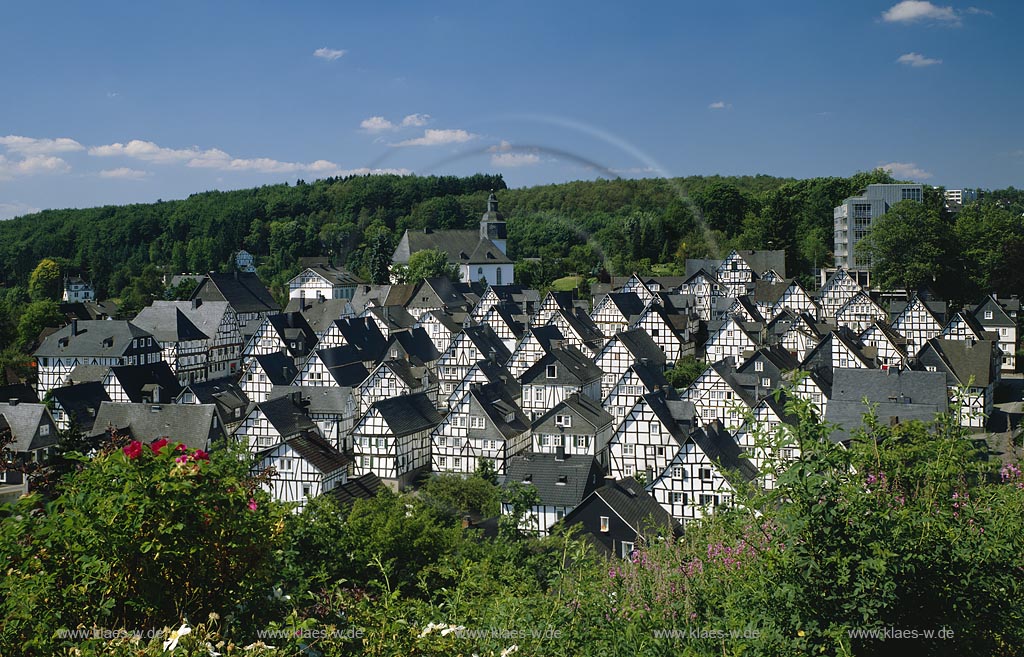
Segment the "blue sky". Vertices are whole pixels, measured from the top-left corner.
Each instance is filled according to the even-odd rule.
[[[712,174],[842,175],[886,165],[899,177],[951,187],[1024,187],[1023,3],[976,0],[974,5],[922,1],[705,2],[383,3],[307,2],[34,2],[6,3],[0,25],[3,100],[0,104],[0,218],[44,208],[154,201],[211,189],[230,189],[364,171],[458,174],[500,172],[512,187],[597,177]]]

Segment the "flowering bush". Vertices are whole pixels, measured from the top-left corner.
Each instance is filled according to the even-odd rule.
[[[248,465],[232,450],[213,455],[162,439],[149,445],[124,440],[109,444],[94,460],[78,457],[80,469],[65,478],[55,499],[45,504],[38,496],[28,496],[6,510],[0,526],[0,560],[9,570],[0,585],[0,606],[4,617],[0,629],[0,654],[50,654],[53,647],[65,643],[57,636],[62,629],[79,627],[122,628],[160,627],[172,619],[204,618],[211,612],[234,611],[237,616],[254,613],[251,601],[261,599],[271,580],[274,551],[280,541],[282,515],[248,474]]]

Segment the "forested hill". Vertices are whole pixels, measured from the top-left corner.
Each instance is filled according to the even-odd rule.
[[[275,185],[237,191],[200,193],[183,200],[71,210],[51,210],[0,222],[0,302],[13,309],[26,300],[29,275],[43,258],[53,258],[63,272],[79,271],[96,285],[101,298],[118,297],[135,308],[162,294],[162,274],[226,269],[234,251],[243,248],[256,255],[260,275],[276,292],[297,270],[298,257],[323,254],[371,281],[384,278],[393,248],[405,229],[476,228],[490,190],[497,190],[501,210],[508,220],[510,256],[517,261],[516,282],[540,288],[568,274],[682,273],[685,258],[722,256],[731,248],[774,248],[787,250],[787,273],[808,279],[814,267],[831,264],[833,206],[873,182],[894,182],[886,172],[878,170],[843,178],[788,179],[763,176],[581,181],[509,190],[500,176],[480,174],[468,177],[363,176]],[[925,204],[937,214],[941,205],[940,190],[928,190]],[[947,230],[953,231],[952,218],[942,218]]]
[[[512,258],[545,257],[544,271],[523,271],[536,285],[573,271],[590,271],[603,265],[613,272],[677,261],[677,256],[703,256],[726,247],[729,240],[740,236],[746,214],[756,214],[765,195],[789,186],[805,187],[814,181],[795,181],[767,176],[588,181],[509,190],[500,176],[478,175],[467,177],[367,176],[276,185],[238,191],[198,193],[184,200],[72,210],[49,210],[0,223],[0,287],[25,287],[31,271],[42,258],[54,258],[65,269],[82,269],[103,296],[126,296],[139,277],[156,271],[201,272],[225,267],[233,251],[244,248],[257,255],[261,277],[278,286],[294,273],[298,256],[326,254],[369,279],[373,254],[389,249],[405,229],[476,227],[490,189],[498,190],[502,210],[510,220]],[[828,250],[832,204],[876,176],[863,173],[855,179],[823,179],[835,189],[821,201],[819,223],[823,252]],[[703,199],[712,205],[711,228],[720,229],[720,236],[707,231],[696,217],[691,199]],[[751,224],[747,244],[762,239],[760,228]]]

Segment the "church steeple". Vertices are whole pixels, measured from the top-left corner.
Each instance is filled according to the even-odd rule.
[[[487,210],[482,216],[480,224],[480,239],[490,239],[500,250],[503,254],[507,253],[506,243],[507,237],[507,233],[506,224],[503,216],[498,209],[498,203],[497,198],[493,190],[492,190],[487,201]]]

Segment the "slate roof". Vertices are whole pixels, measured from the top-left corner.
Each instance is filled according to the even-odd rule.
[[[269,291],[255,273],[237,272],[227,273],[209,272],[199,283],[191,298],[201,298],[205,301],[226,301],[237,313],[271,313],[280,311],[280,306],[273,298]]]
[[[352,388],[348,387],[314,386],[273,386],[268,398],[273,399],[281,397],[299,394],[307,414],[343,414],[348,401],[352,396]]]
[[[470,375],[475,367],[479,369],[489,383],[495,383],[500,384],[505,387],[513,398],[518,399],[522,397],[522,390],[519,381],[508,369],[505,364],[489,360],[479,360],[470,369]]]
[[[853,433],[862,426],[863,416],[869,409],[864,403],[864,399],[874,406],[876,415],[883,424],[896,417],[900,421],[914,420],[931,421],[936,415],[947,411],[948,403],[945,373],[891,369],[887,371],[857,368],[837,368],[834,373],[832,395],[826,409],[825,421],[839,425],[830,438],[837,443],[849,440]]]
[[[313,349],[318,339],[316,334],[300,312],[296,312],[269,315],[266,320],[285,343],[287,351],[296,357],[303,355]],[[293,348],[292,343],[297,341],[297,346]]]
[[[34,387],[25,383],[16,383],[4,386],[0,386],[0,403],[6,403],[13,398],[24,403],[39,403],[40,401]]]
[[[303,406],[298,405],[295,398],[291,396],[282,396],[258,403],[255,405],[284,440],[305,432],[319,432],[318,426],[306,415]]]
[[[1000,361],[993,359],[993,350],[998,348],[997,343],[989,340],[953,340],[941,338],[930,338],[917,356],[923,363],[927,358],[926,352],[930,351],[937,355],[947,367],[949,373],[947,385],[966,385],[973,378],[972,386],[984,388],[994,383],[997,379],[999,371],[998,366],[993,364]]]
[[[684,283],[690,283],[693,278],[701,273],[717,282],[717,277],[715,273],[722,261],[714,259],[686,259],[685,264],[685,279]]]
[[[664,352],[661,348],[650,336],[647,331],[641,328],[621,332],[613,336],[612,340],[619,340],[636,361],[642,362],[646,360],[650,363],[663,366],[666,361]]]
[[[236,380],[232,377],[213,379],[201,382],[193,382],[184,387],[181,394],[191,391],[199,404],[220,403],[230,408],[239,407],[245,408],[249,402],[248,398]]]
[[[171,343],[202,340],[206,340],[212,337],[201,330],[178,308],[174,306],[159,306],[153,305],[145,308],[132,320],[133,324],[150,333],[164,346]]]
[[[447,254],[449,263],[460,265],[495,264],[511,264],[511,260],[489,239],[481,237],[479,229],[467,230],[422,231],[406,230],[401,239],[393,255],[392,261],[396,263],[407,264],[411,255],[417,252],[430,249],[437,249]]]
[[[436,362],[441,356],[433,342],[423,328],[419,327],[396,332],[391,335],[384,353],[390,355],[394,345],[401,349],[408,357],[412,364],[418,366],[424,366],[428,363]]]
[[[612,292],[606,296],[625,319],[629,320],[642,313],[646,305],[635,292],[617,293]]]
[[[351,457],[338,450],[321,437],[315,432],[305,432],[284,441],[306,461],[325,475],[347,468],[353,461]]]
[[[393,436],[399,437],[431,429],[437,426],[443,419],[431,400],[424,392],[381,400],[373,403],[370,410],[376,409],[387,424]]]
[[[317,335],[323,335],[335,321],[341,318],[349,309],[350,302],[345,299],[310,299],[290,298],[284,312],[300,312],[309,325]]]
[[[537,491],[541,505],[561,507],[575,507],[603,482],[601,467],[593,456],[575,455],[566,455],[561,460],[554,454],[529,453],[524,455],[513,456],[506,461],[506,486],[511,482],[530,483]]]
[[[559,310],[556,314],[561,316],[585,344],[595,349],[599,348],[603,345],[605,338],[599,327],[594,322],[587,313],[580,309],[574,309],[574,311]],[[551,321],[556,321],[553,316]]]
[[[134,403],[141,403],[153,400],[154,391],[159,388],[159,403],[168,403],[177,397],[182,389],[177,377],[166,362],[161,361],[155,363],[127,366],[120,366],[111,368],[113,374],[130,400]]]
[[[102,382],[112,367],[103,365],[78,365],[72,370],[68,376],[68,385],[90,382]]]
[[[689,437],[701,450],[707,457],[723,469],[737,472],[749,482],[757,477],[757,470],[753,465],[744,455],[743,451],[735,441],[733,436],[724,427],[721,423],[716,421],[692,432]]]
[[[534,421],[532,425],[534,432],[546,430],[559,430],[563,428],[555,426],[554,419],[556,415],[571,414],[574,419],[571,433],[578,434],[580,426],[574,420],[585,421],[592,429],[596,433],[612,424],[615,418],[603,409],[599,403],[577,392],[568,397]],[[596,452],[602,451],[604,445],[598,444]]]
[[[384,368],[388,369],[393,375],[405,384],[408,388],[412,389],[419,388],[422,384],[421,380],[413,371],[409,363],[402,360],[393,360],[389,359],[382,362],[377,369]]]
[[[58,308],[59,312],[66,317],[69,321],[73,319],[84,320],[105,320],[117,316],[120,307],[114,302],[109,300],[101,301],[90,300],[82,302],[60,302]]]
[[[127,429],[133,438],[142,442],[148,443],[165,437],[172,442],[181,442],[193,449],[209,449],[213,440],[223,434],[212,427],[217,413],[214,405],[134,403],[130,404],[102,402],[93,427],[93,434],[103,433],[109,426],[118,429]]]
[[[53,389],[49,394],[55,403],[68,415],[70,419],[86,436],[92,431],[97,414],[102,403],[111,401],[101,382],[95,381]]]
[[[348,318],[336,320],[334,324],[339,330],[347,343],[357,347],[363,354],[363,361],[377,361],[384,355],[388,339],[380,330],[376,322],[367,316],[362,318]]]
[[[671,400],[663,391],[642,395],[643,400],[680,446],[684,444],[694,427],[696,412],[694,404],[688,401]]]
[[[435,277],[422,280],[416,292],[406,305],[407,308],[416,308],[429,307],[439,303],[447,312],[460,311],[468,311],[473,304],[467,299],[464,293],[466,291],[446,277]]]
[[[307,272],[312,272],[327,280],[332,286],[341,286],[350,287],[365,283],[361,279],[345,269],[320,263],[309,266],[294,278],[289,281],[289,283],[300,277]]]
[[[285,385],[290,384],[297,374],[297,369],[293,360],[287,355],[281,352],[276,352],[268,354],[261,354],[252,356],[266,375],[268,380],[274,385]]]
[[[463,328],[463,333],[470,339],[484,358],[494,358],[497,362],[506,363],[512,354],[490,326],[482,325],[480,326],[471,326]]]
[[[191,301],[168,301],[158,300],[153,302],[150,308],[176,308],[185,315],[188,319],[199,331],[208,336],[215,336],[225,314],[231,307],[226,301],[206,301],[198,298]]]
[[[12,405],[8,402],[0,403],[0,418],[11,431],[13,442],[2,448],[14,452],[25,452],[53,445],[59,441],[55,425],[46,406],[40,403],[17,403]],[[48,424],[51,428],[48,436],[38,436],[39,427],[44,424]]]
[[[46,338],[36,352],[36,357],[72,358],[76,357],[115,358],[119,357],[132,347],[132,340],[145,337],[154,337],[150,333],[127,321],[113,320],[90,320],[64,326]],[[72,328],[77,325],[77,334],[72,337]],[[60,344],[62,339],[67,339],[67,347]],[[108,347],[107,339],[111,340]]]
[[[383,306],[370,306],[364,312],[378,318],[383,322],[390,332],[411,328],[418,322],[402,305],[385,305]]]
[[[997,299],[990,295],[984,299],[977,305],[972,308],[968,307],[971,311],[974,317],[980,323],[992,326],[1015,326],[1016,322],[1008,314],[1007,309],[1014,310],[1019,310],[1019,299]],[[984,311],[993,311],[993,319],[984,319]]]
[[[565,345],[559,348],[552,348],[533,365],[521,375],[520,380],[522,384],[582,385],[601,377],[603,371],[573,345]],[[548,365],[556,365],[555,378],[547,378],[547,369]]]
[[[530,429],[529,421],[525,414],[513,398],[508,388],[501,382],[484,384],[472,384],[469,389],[469,395],[475,400],[476,406],[486,413],[490,420],[487,431],[496,430],[499,438],[506,439],[522,434]],[[514,416],[510,422],[506,418],[511,412]],[[470,434],[475,435],[476,430],[470,428]]]
[[[644,531],[653,525],[670,528],[676,534],[682,533],[680,526],[662,506],[631,476],[617,481],[605,479],[603,485],[596,489],[573,511],[567,514],[564,521],[566,525],[571,525],[573,520],[587,505],[598,500],[614,512],[633,530],[639,535],[643,535]]]
[[[330,496],[341,506],[347,506],[359,499],[370,499],[376,496],[378,492],[384,484],[375,473],[369,473],[348,481],[324,493]]]
[[[781,277],[786,278],[785,250],[737,250],[737,254],[746,262],[755,273],[759,275],[769,270],[776,271]]]

